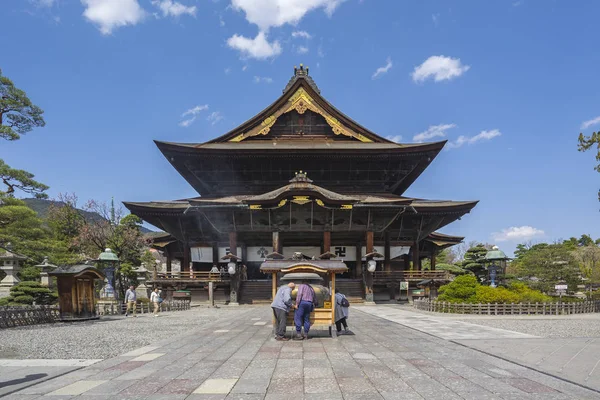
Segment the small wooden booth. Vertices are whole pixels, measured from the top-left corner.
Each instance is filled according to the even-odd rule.
[[[91,265],[83,264],[81,265],[61,266],[48,274],[57,278],[57,286],[59,297],[59,301],[60,317],[61,321],[79,321],[100,318],[96,312],[94,282],[97,278],[103,280],[105,277],[101,271]]]
[[[323,304],[319,304],[310,315],[311,328],[316,327],[327,327],[331,336],[336,338],[335,319],[335,283],[336,273],[345,273],[348,269],[344,262],[335,260],[266,260],[260,267],[261,273],[272,273],[272,298],[274,298],[278,289],[278,275],[283,276],[290,273],[315,273],[321,276],[329,282],[327,297],[329,301],[324,301]],[[294,313],[290,313],[288,317],[287,326],[294,326],[293,320]],[[295,282],[294,283],[299,284],[302,282]]]

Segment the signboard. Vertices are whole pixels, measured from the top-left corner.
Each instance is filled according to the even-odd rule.
[[[190,247],[191,257],[191,261],[194,262],[213,263],[213,251],[212,247]]]
[[[265,260],[267,255],[273,253],[273,248],[270,246],[258,246],[254,247],[247,247],[247,260],[243,261],[256,262],[261,262]]]
[[[555,286],[555,290],[560,291],[566,291],[568,289],[568,285],[566,284],[556,284]]]
[[[400,290],[408,290],[409,284],[409,282],[400,282]]]

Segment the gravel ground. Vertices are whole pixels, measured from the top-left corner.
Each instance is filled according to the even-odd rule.
[[[582,314],[571,315],[545,316],[540,315],[534,316],[521,315],[493,316],[450,314],[428,312],[414,309],[411,305],[402,305],[398,306],[404,310],[427,315],[438,318],[445,318],[486,326],[514,331],[542,337],[557,338],[590,337],[600,337],[600,313]]]
[[[561,318],[544,319],[536,318],[527,319],[523,318],[513,319],[488,319],[454,318],[458,320],[471,323],[519,332],[544,337],[566,338],[579,337],[600,337],[600,318],[596,319],[579,319],[574,316],[565,316]]]
[[[166,312],[156,318],[146,314],[134,318],[116,317],[107,317],[100,320],[75,323],[61,323],[38,325],[6,329],[0,330],[0,358],[37,359],[103,359],[113,357],[166,338],[195,329],[224,317],[249,312],[249,307],[238,307],[234,308],[222,307],[218,309],[196,308],[188,311]]]

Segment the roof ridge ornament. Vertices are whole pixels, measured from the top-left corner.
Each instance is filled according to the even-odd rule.
[[[301,63],[299,68],[296,66],[294,66],[294,74],[284,89],[283,93],[287,92],[298,79],[304,79],[316,92],[320,94],[320,90],[317,86],[313,79],[309,75],[309,68],[307,65],[306,67]]]
[[[295,176],[290,180],[288,181],[291,183],[297,183],[301,182],[306,183],[310,183],[314,182],[312,180],[308,178],[307,174],[308,173],[301,170],[299,172],[295,172]]]

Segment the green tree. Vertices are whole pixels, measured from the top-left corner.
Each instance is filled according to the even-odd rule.
[[[527,279],[528,283],[532,288],[537,289],[546,293],[554,292],[554,285],[561,281],[566,281],[570,290],[575,290],[577,285],[580,281],[580,273],[579,268],[570,250],[565,246],[561,244],[550,244],[543,243],[535,245],[519,259],[515,261],[519,264],[515,272],[520,278]]]
[[[471,272],[481,281],[485,281],[487,278],[487,270],[482,262],[483,257],[485,256],[488,250],[484,245],[480,243],[468,249],[464,255],[464,259],[461,264],[462,268]]]
[[[31,305],[35,303],[37,305],[47,305],[54,304],[58,297],[57,293],[40,284],[42,283],[31,281],[22,281],[10,289],[10,294],[7,298],[0,299],[0,306],[7,305]]]
[[[63,243],[54,239],[50,230],[38,216],[36,212],[27,206],[23,201],[12,197],[0,197],[0,244],[4,244],[11,243],[14,251],[30,258],[24,265],[30,266],[41,262],[43,256],[49,256],[50,263],[58,264],[72,261],[74,256]]]
[[[34,105],[23,90],[16,88],[10,79],[2,75],[2,71],[0,69],[0,139],[5,139],[11,141],[18,140],[24,134],[30,131],[35,127],[41,127],[45,126],[45,122],[42,116],[43,112],[38,106]],[[7,195],[12,196],[16,190],[20,190],[26,193],[31,194],[39,198],[44,198],[48,196],[44,193],[49,187],[33,179],[34,175],[26,171],[12,168],[0,159],[0,179],[6,188],[0,195]]]
[[[593,132],[590,136],[584,136],[583,133],[580,133],[578,139],[578,151],[583,152],[590,150],[594,147],[598,150],[595,158],[598,163],[595,168],[596,171],[600,172],[600,131],[597,132]],[[600,201],[600,189],[597,195]]]
[[[475,297],[477,289],[480,286],[476,277],[472,275],[465,275],[456,277],[453,281],[446,285],[441,286],[438,292],[438,301],[442,301],[463,303],[475,302]]]

